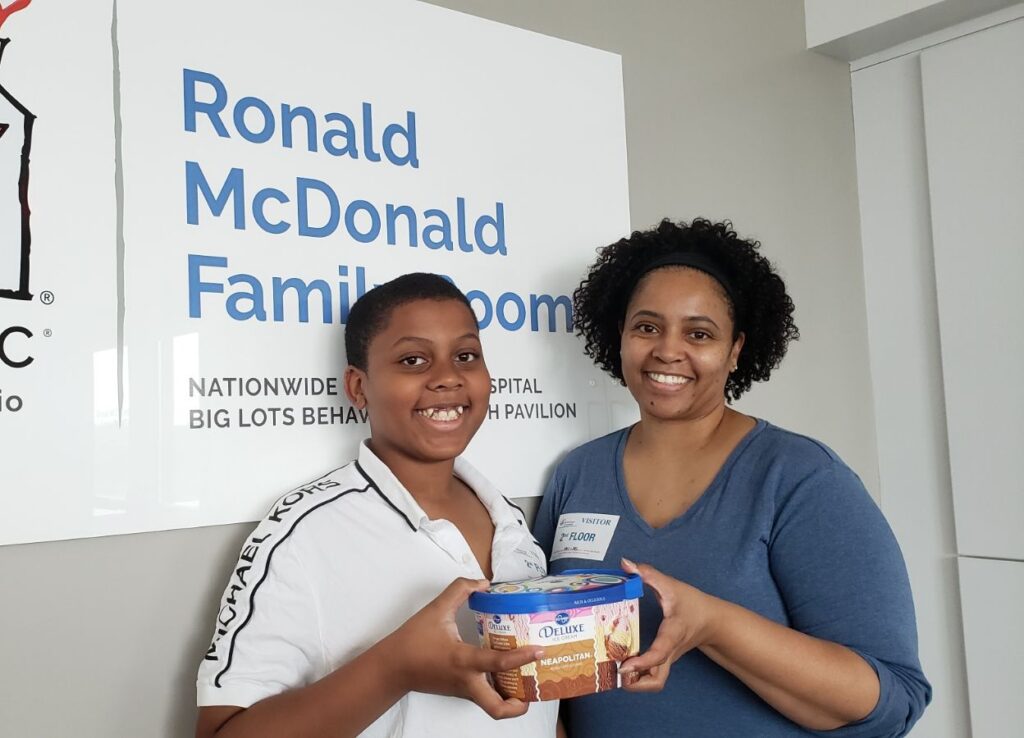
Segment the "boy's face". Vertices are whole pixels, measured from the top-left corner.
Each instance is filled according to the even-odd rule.
[[[345,384],[350,400],[358,407],[368,409],[374,451],[385,461],[395,454],[421,461],[440,461],[450,459],[462,453],[486,416],[490,393],[490,376],[483,357],[476,320],[466,305],[454,300],[417,300],[395,307],[384,329],[372,338],[368,348],[366,372],[351,366],[346,370]]]

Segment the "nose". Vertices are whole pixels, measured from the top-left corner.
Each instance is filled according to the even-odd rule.
[[[461,388],[463,380],[460,369],[454,361],[440,361],[435,363],[428,381],[428,389],[439,391]]]
[[[682,336],[672,331],[665,331],[660,334],[653,348],[652,355],[660,361],[667,364],[677,363],[683,361],[686,355],[686,344]]]

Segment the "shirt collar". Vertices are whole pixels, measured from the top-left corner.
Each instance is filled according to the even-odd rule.
[[[454,465],[454,474],[470,487],[487,510],[497,531],[505,527],[514,526],[525,526],[525,519],[520,508],[509,500],[483,475],[463,457],[456,457]]]
[[[402,516],[413,531],[417,531],[429,518],[413,496],[382,461],[372,451],[365,440],[360,443],[357,467],[377,494],[398,514]],[[454,460],[454,473],[473,490],[488,512],[496,531],[509,526],[525,526],[525,520],[521,510],[502,495],[498,489],[461,456]]]

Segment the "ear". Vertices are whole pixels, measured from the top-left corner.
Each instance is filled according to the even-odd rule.
[[[730,354],[730,367],[737,367],[739,357],[743,346],[745,342],[745,333],[740,332],[733,344]]]
[[[346,369],[344,375],[343,382],[345,393],[352,405],[361,410],[366,407],[367,401],[364,389],[364,384],[367,380],[367,376],[366,372],[350,364]]]

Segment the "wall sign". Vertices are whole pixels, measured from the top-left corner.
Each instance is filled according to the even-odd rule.
[[[0,186],[3,239],[0,256],[0,317],[5,360],[0,372],[0,435],[4,451],[0,499],[20,515],[0,517],[0,543],[207,525],[259,518],[280,493],[349,459],[368,430],[364,417],[345,401],[341,387],[343,327],[351,304],[368,288],[407,271],[447,274],[469,295],[482,327],[485,354],[494,379],[489,417],[467,455],[512,497],[538,494],[559,452],[611,428],[611,407],[620,395],[586,360],[573,333],[570,294],[598,246],[628,232],[628,200],[620,58],[614,55],[414,2],[290,4],[185,1],[170,6],[121,1],[96,18],[98,8],[31,6],[2,28],[13,37],[0,63]],[[26,120],[31,127],[31,273],[26,286],[11,240],[16,157],[3,143],[16,127],[22,148]],[[68,42],[81,49],[70,71]]]

